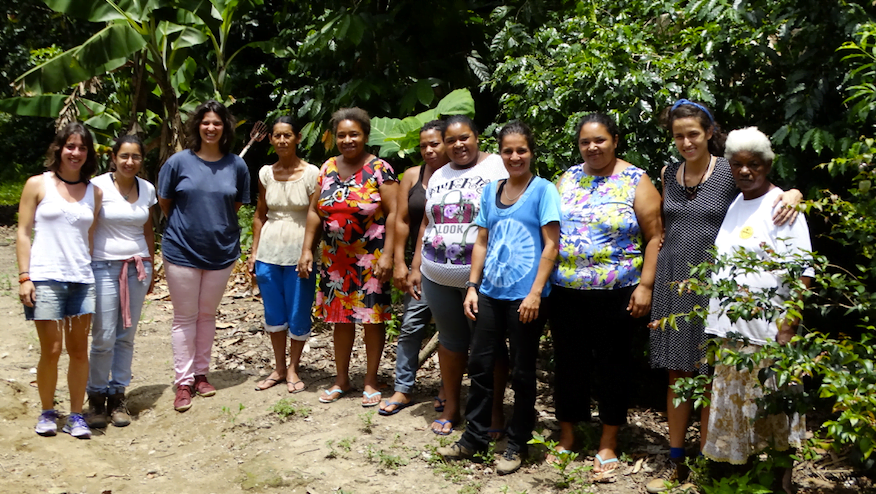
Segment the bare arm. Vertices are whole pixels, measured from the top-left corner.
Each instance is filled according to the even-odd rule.
[[[16,254],[20,273],[19,277],[29,275],[31,248],[31,237],[34,225],[36,208],[44,196],[44,188],[42,174],[28,179],[23,189],[19,205],[16,245]],[[21,282],[19,291],[20,299],[26,306],[33,307],[35,300],[35,288],[31,281]]]
[[[166,199],[159,196],[158,201],[159,206],[164,216],[169,218],[171,211],[173,207],[173,199]]]
[[[102,200],[103,192],[100,188],[95,186],[94,188],[94,216],[93,221],[88,231],[88,242],[89,254],[93,256],[94,242],[94,233],[98,223],[99,215],[102,205]]]
[[[424,214],[420,229],[418,236],[415,240],[415,249],[407,284],[409,292],[414,299],[420,300],[422,276],[420,269],[422,261],[422,250],[424,233],[429,224],[428,214]]]
[[[250,274],[254,274],[254,265],[259,245],[261,231],[263,226],[267,220],[267,216],[268,208],[266,202],[266,190],[260,180],[258,184],[259,192],[257,206],[254,214],[253,223],[253,239],[251,251],[247,261],[247,268]]]
[[[471,267],[469,279],[470,282],[479,284],[481,280],[484,266],[489,238],[489,229],[482,227],[478,227],[478,235],[472,249]],[[466,288],[466,295],[463,304],[464,312],[467,317],[472,320],[476,320],[478,309],[478,300],[479,296],[478,291],[473,287]]]
[[[405,253],[406,241],[410,233],[410,219],[408,205],[408,196],[411,189],[415,182],[420,167],[412,167],[405,172],[400,185],[397,200],[395,226],[394,253],[394,269],[393,273],[394,285],[399,289],[405,291],[407,288],[407,283],[408,269],[405,260]]]
[[[149,259],[152,264],[152,272],[149,287],[147,293],[152,293],[154,287],[155,275],[155,243],[153,223],[151,211],[143,227],[143,231],[149,254]]]
[[[397,211],[397,194],[399,187],[398,181],[386,181],[379,187],[379,191],[381,198],[381,206],[386,217],[385,222],[385,230],[384,247],[374,269],[374,274],[381,283],[389,280],[392,276],[393,256],[395,236],[395,230],[394,225],[396,221]]]
[[[644,260],[640,282],[631,297],[628,309],[633,317],[641,317],[650,312],[652,296],[656,272],[656,265],[663,229],[661,211],[661,199],[659,193],[651,182],[646,173],[640,180],[637,186],[634,208],[639,225],[643,235],[644,246]]]
[[[302,278],[309,278],[313,270],[314,255],[320,238],[317,233],[321,225],[321,220],[317,211],[320,192],[317,188],[311,195],[307,216],[307,220],[302,250],[298,263],[298,275]]]
[[[520,322],[528,323],[538,318],[539,309],[543,291],[555,266],[558,255],[558,250],[560,227],[559,222],[551,222],[541,227],[542,237],[544,242],[544,246],[539,263],[537,273],[529,294],[525,298],[518,309]]]

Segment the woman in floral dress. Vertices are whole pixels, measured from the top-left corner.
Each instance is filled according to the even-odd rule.
[[[391,297],[389,281],[392,274],[392,254],[382,255],[385,245],[393,246],[394,229],[385,226],[394,224],[398,180],[391,166],[367,151],[366,146],[370,131],[370,118],[366,112],[358,108],[342,108],[332,115],[332,127],[341,156],[331,158],[322,165],[317,183],[319,194],[314,196],[309,209],[304,245],[309,246],[320,239],[316,232],[321,225],[325,242],[321,255],[320,287],[315,304],[317,315],[334,324],[334,346],[337,375],[333,386],[323,392],[319,399],[323,403],[335,402],[353,389],[349,375],[349,367],[355,336],[355,323],[364,324],[367,363],[362,405],[368,407],[377,405],[381,398],[377,376],[385,335],[384,323],[391,318]],[[313,269],[313,256],[310,249],[304,248],[298,264],[299,276],[308,277]]]

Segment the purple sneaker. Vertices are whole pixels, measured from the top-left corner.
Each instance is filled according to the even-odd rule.
[[[44,436],[55,436],[57,433],[57,423],[58,415],[55,410],[47,410],[42,412],[38,420],[38,422],[35,428],[35,432],[39,435]]]
[[[89,439],[91,436],[91,431],[82,415],[73,413],[69,415],[66,425],[63,427],[62,431],[69,434],[74,437],[81,439]]]

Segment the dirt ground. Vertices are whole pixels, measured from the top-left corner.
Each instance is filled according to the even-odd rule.
[[[558,488],[559,474],[543,462],[543,451],[533,450],[533,457],[519,472],[500,478],[488,463],[465,463],[449,468],[432,458],[431,451],[443,441],[428,430],[435,415],[431,400],[438,388],[437,360],[433,357],[418,374],[417,404],[391,417],[378,416],[375,408],[362,408],[357,394],[329,405],[317,402],[319,390],[331,384],[334,371],[330,331],[320,324],[303,355],[303,376],[308,386],[304,393],[289,395],[283,385],[259,393],[253,385],[272,368],[269,338],[261,329],[261,302],[247,292],[241,275],[233,276],[221,305],[210,379],[219,392],[212,398],[195,397],[192,409],[182,415],[173,410],[171,331],[172,307],[163,281],[147,301],[137,335],[128,405],[135,420],[129,427],[96,431],[92,440],[78,440],[60,432],[57,437],[41,438],[32,431],[41,408],[34,382],[39,350],[34,325],[25,322],[17,294],[13,228],[0,227],[0,309],[4,337],[0,341],[0,493],[166,493],[170,494],[255,492],[312,493],[433,493],[550,493],[571,491]],[[666,420],[653,410],[633,410],[621,436],[624,461],[614,483],[583,486],[583,493],[640,493],[668,450]],[[795,480],[807,493],[874,492],[867,477],[856,477],[840,458],[827,454],[816,462],[804,462],[795,469]],[[547,372],[540,374],[537,429],[550,433],[556,428]],[[381,381],[392,384],[395,346],[387,344],[381,368]],[[360,339],[354,351],[352,375],[360,390],[364,366],[364,347]],[[70,408],[63,372],[56,392],[57,409],[65,414]],[[282,399],[293,414],[284,419],[273,410]],[[583,449],[577,467],[591,464],[594,451]],[[514,394],[506,392],[506,413]],[[62,372],[67,369],[66,356],[61,359]],[[496,445],[496,452],[504,449],[504,440]],[[697,429],[690,427],[691,444]]]

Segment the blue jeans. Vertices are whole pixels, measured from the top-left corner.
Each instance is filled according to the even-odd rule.
[[[143,263],[147,277],[142,281],[138,281],[136,268],[132,262],[128,267],[128,284],[131,320],[131,327],[124,327],[120,305],[119,278],[123,261],[92,261],[92,267],[95,277],[96,307],[93,322],[89,377],[87,387],[87,393],[105,393],[110,395],[124,392],[131,380],[131,366],[133,355],[133,343],[143,304],[150,284],[152,264],[145,259]]]
[[[396,374],[394,391],[408,394],[414,386],[418,364],[419,351],[423,340],[427,332],[427,328],[432,318],[432,313],[426,301],[425,296],[421,294],[420,300],[415,299],[406,293],[405,298],[405,309],[396,350]]]
[[[36,320],[53,320],[58,321],[70,317],[95,313],[95,292],[93,284],[52,281],[34,281],[36,301],[33,307],[24,306],[25,317],[27,321]]]

